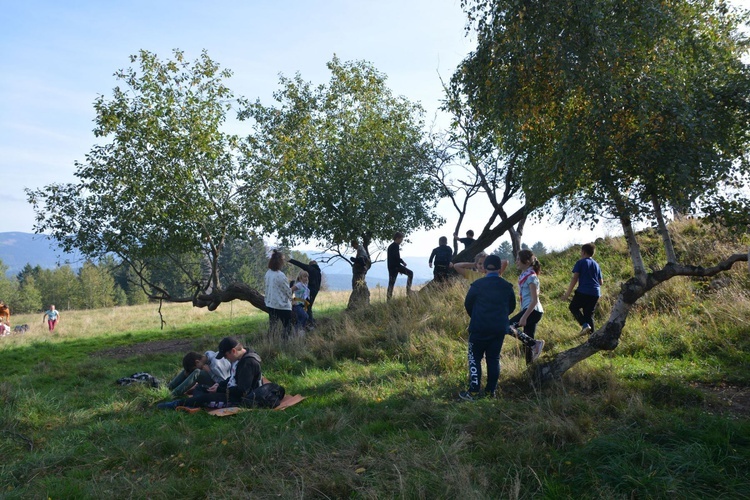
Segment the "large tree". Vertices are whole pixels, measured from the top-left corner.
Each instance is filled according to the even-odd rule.
[[[747,259],[747,254],[736,254],[707,267],[678,262],[666,225],[665,211],[697,202],[710,215],[732,220],[748,202],[743,197],[726,200],[729,194],[741,193],[748,173],[748,119],[750,115],[750,72],[742,60],[747,41],[738,29],[746,17],[717,0],[650,0],[623,2],[615,0],[556,0],[545,2],[506,0],[463,1],[479,43],[454,75],[486,129],[500,135],[505,153],[519,158],[521,184],[527,197],[547,201],[543,210],[559,208],[568,220],[592,224],[604,216],[619,220],[627,242],[635,276],[624,283],[607,322],[583,344],[534,367],[538,380],[558,379],[571,366],[596,352],[616,348],[632,304],[650,290],[674,276],[710,276],[730,268],[734,262]],[[633,225],[636,221],[653,221],[663,235],[667,264],[647,272]],[[735,207],[729,216],[718,209]]]
[[[114,89],[111,97],[100,96],[94,103],[96,113],[94,135],[106,141],[93,147],[83,163],[76,163],[76,183],[50,185],[27,194],[37,213],[36,231],[49,233],[67,250],[78,249],[91,258],[113,253],[136,275],[150,298],[188,302],[214,310],[222,301],[242,298],[261,308],[265,308],[262,295],[246,285],[221,282],[219,259],[228,238],[239,238],[263,227],[259,205],[258,172],[251,170],[238,138],[222,130],[234,97],[224,82],[232,73],[220,68],[205,52],[191,64],[181,51],[174,51],[172,59],[162,60],[149,51],[141,51],[130,59],[137,67],[118,71],[115,75],[123,84]]]
[[[409,232],[421,228],[431,228],[440,220],[433,210],[439,194],[427,174],[435,157],[424,132],[421,107],[405,98],[394,96],[386,83],[386,76],[365,61],[343,62],[335,57],[327,64],[332,76],[328,83],[315,86],[298,75],[293,78],[281,77],[274,105],[266,105],[258,101],[241,112],[240,117],[253,120],[255,131],[249,139],[254,159],[266,170],[274,172],[266,186],[267,208],[289,223],[275,228],[276,232],[289,243],[316,240],[323,242],[329,251],[343,257],[348,244],[355,239],[369,252],[391,240],[395,231]],[[350,301],[352,307],[369,302],[369,291],[365,280],[369,266],[353,265],[353,291]]]

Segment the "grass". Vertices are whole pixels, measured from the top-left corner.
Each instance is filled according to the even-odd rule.
[[[747,323],[750,318],[750,295],[743,265],[717,290],[691,280],[678,280],[633,311],[617,351],[599,354],[574,367],[559,385],[536,392],[524,379],[525,364],[514,338],[504,342],[501,381],[502,399],[458,404],[455,394],[465,386],[466,317],[462,307],[465,285],[383,303],[373,292],[373,306],[357,313],[344,313],[346,294],[320,294],[320,327],[303,339],[283,344],[265,337],[266,317],[238,303],[211,313],[184,305],[163,305],[167,326],[161,331],[154,305],[98,311],[64,311],[60,334],[51,336],[39,327],[26,335],[0,339],[0,361],[5,370],[0,385],[0,496],[6,498],[266,498],[641,498],[750,497],[750,408],[739,405],[750,384]],[[230,333],[242,335],[263,357],[264,374],[307,400],[283,412],[252,410],[227,418],[155,410],[154,404],[168,397],[166,390],[114,385],[115,379],[143,370],[166,380],[177,371],[183,352],[141,352],[125,358],[103,356],[102,351],[136,346],[153,341],[181,340],[196,349],[214,348],[221,337]],[[559,296],[564,292],[577,251],[573,249],[543,258],[542,295],[546,311],[537,335],[547,340],[546,356],[579,343],[576,326]],[[618,239],[598,245],[607,286],[598,321],[613,300],[628,258]],[[736,391],[733,406],[706,388],[722,385]]]

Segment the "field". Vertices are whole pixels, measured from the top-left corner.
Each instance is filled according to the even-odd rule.
[[[30,333],[0,339],[0,359],[4,372],[0,385],[0,495],[4,498],[570,498],[750,498],[750,336],[750,294],[745,265],[715,283],[676,279],[647,296],[631,315],[619,348],[576,365],[558,385],[539,390],[529,386],[517,341],[508,337],[503,348],[500,399],[458,403],[456,394],[466,386],[466,317],[461,303],[467,287],[463,282],[441,292],[426,290],[406,299],[402,294],[389,305],[377,299],[367,311],[345,313],[346,293],[322,293],[319,311],[320,327],[303,338],[284,343],[266,336],[267,317],[244,304],[225,304],[212,313],[185,305],[163,304],[164,330],[159,328],[158,304],[93,311],[63,311],[58,335],[45,332],[39,315],[13,317],[13,324],[29,323]],[[140,386],[117,387],[114,380],[144,370],[166,381],[178,371],[181,357],[188,350],[215,349],[220,337],[230,334],[240,335],[262,355],[264,375],[308,399],[286,411],[250,410],[225,418],[155,409],[155,404],[168,398],[168,391]],[[536,336],[547,340],[544,358],[582,341],[561,297],[577,254],[573,249],[543,258],[542,295],[546,311]],[[598,245],[607,287],[596,318],[601,323],[627,270],[626,250],[618,239]]]

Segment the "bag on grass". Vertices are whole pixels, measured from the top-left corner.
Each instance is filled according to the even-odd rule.
[[[266,383],[248,393],[242,400],[242,405],[244,406],[256,408],[276,408],[284,397],[285,395],[285,389],[280,385],[273,383]]]
[[[128,377],[124,377],[117,380],[115,384],[123,386],[126,385],[130,385],[134,383],[142,383],[150,385],[151,387],[158,388],[160,384],[157,378],[150,374],[145,372],[140,372],[132,375]]]

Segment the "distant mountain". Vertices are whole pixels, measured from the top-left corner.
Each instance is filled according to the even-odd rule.
[[[79,254],[68,254],[61,251],[48,236],[18,232],[0,233],[0,261],[9,268],[7,274],[9,276],[16,275],[27,263],[33,266],[39,265],[43,268],[54,268],[60,265],[69,264],[75,269],[79,268],[83,262],[83,257]],[[329,289],[334,290],[346,290],[351,289],[351,265],[337,258],[330,263],[323,263],[322,260],[332,255],[315,253],[315,251],[306,250],[307,255],[319,261],[321,269],[326,278]],[[414,284],[422,284],[432,279],[432,270],[428,266],[428,257],[403,257],[408,266],[414,273]],[[376,262],[369,271],[367,277],[367,282],[370,288],[378,286],[387,287],[388,279],[387,267],[385,262]],[[399,275],[396,286],[405,286],[406,279],[404,275]]]
[[[0,259],[4,265],[9,267],[7,275],[11,276],[17,274],[27,263],[33,266],[39,265],[43,268],[54,268],[60,265],[69,264],[75,268],[81,267],[83,259],[80,254],[68,254],[61,251],[54,242],[44,235],[16,232],[5,232],[0,234]]]

